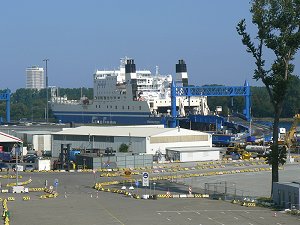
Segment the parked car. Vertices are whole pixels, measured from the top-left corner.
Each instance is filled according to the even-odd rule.
[[[5,163],[1,162],[0,163],[0,170],[3,171],[8,171],[9,169],[9,165]]]
[[[26,165],[25,167],[25,171],[33,171],[34,170],[34,166],[32,165]]]
[[[24,157],[24,162],[31,163],[35,163],[35,161],[37,157],[36,155],[31,155]]]
[[[22,165],[18,165],[18,171],[23,171],[24,169],[24,167]],[[16,165],[15,163],[12,167],[13,171],[16,171]]]

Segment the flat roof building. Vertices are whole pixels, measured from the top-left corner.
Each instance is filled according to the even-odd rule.
[[[125,144],[129,147],[128,150],[134,154],[150,154],[154,155],[158,153],[165,155],[166,153],[166,148],[179,147],[205,147],[212,148],[212,138],[211,134],[180,128],[147,127],[139,126],[112,126],[108,127],[100,126],[83,126],[81,127],[64,129],[64,130],[56,133],[52,133],[52,156],[58,157],[60,152],[61,144],[71,144],[72,148],[89,149],[101,149],[112,148],[114,151],[119,152],[120,145]]]
[[[26,68],[26,89],[37,89],[39,90],[45,88],[44,70],[43,68],[39,68],[38,66],[34,66]]]
[[[275,182],[273,188],[273,200],[276,205],[283,208],[288,209],[300,209],[300,181],[295,181],[293,182]]]

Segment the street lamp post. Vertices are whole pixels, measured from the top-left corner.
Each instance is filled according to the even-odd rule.
[[[47,66],[49,59],[45,59],[43,60],[45,63],[46,68],[45,66],[45,71],[46,83],[45,81],[46,85],[46,121],[48,124],[48,116],[49,118],[48,111],[49,113],[48,104],[48,75]]]
[[[19,184],[18,179],[18,157],[17,146],[18,145],[14,144],[14,147],[13,147],[15,151],[16,162],[15,166],[16,170],[16,186],[18,186],[18,182]]]

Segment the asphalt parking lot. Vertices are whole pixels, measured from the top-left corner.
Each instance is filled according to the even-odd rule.
[[[219,176],[200,177],[192,178],[188,178],[183,180],[179,180],[179,181],[192,186],[195,188],[204,188],[204,183],[216,183],[222,183],[223,187],[226,180],[227,185],[227,190],[232,193],[236,189],[238,195],[250,196],[261,197],[271,197],[271,171],[260,171],[262,172],[250,173],[244,173],[230,174]],[[279,170],[279,180],[282,182],[289,182],[296,181],[300,182],[300,178],[299,176],[300,170],[300,166],[297,162],[296,164],[289,164],[285,165],[283,169]]]
[[[84,224],[88,225],[111,224],[141,225],[176,224],[181,225],[185,224],[206,225],[236,225],[240,224],[253,225],[272,224],[276,225],[291,224],[300,224],[300,218],[288,215],[281,212],[276,213],[270,209],[257,207],[247,207],[234,204],[220,200],[211,200],[202,198],[188,199],[167,199],[149,200],[135,199],[121,195],[105,192],[98,192],[92,188],[95,181],[113,180],[115,178],[100,178],[99,174],[87,173],[21,173],[23,176],[22,181],[32,178],[32,182],[29,187],[43,187],[46,179],[49,185],[53,185],[55,180],[58,179],[58,184],[57,189],[59,196],[54,199],[38,199],[42,192],[34,192],[27,194],[10,194],[2,193],[0,197],[15,196],[16,200],[8,203],[8,207],[11,214],[10,225],[34,225],[36,224],[51,225],[55,224],[60,225],[80,225]],[[291,178],[297,171],[297,165],[293,165],[280,172],[282,179],[285,173],[290,174]],[[245,174],[231,175],[237,178],[237,182],[245,182],[240,177],[246,177]],[[266,171],[258,174],[266,179],[270,176],[270,172]],[[256,173],[244,179],[254,179],[252,187],[255,188]],[[21,197],[25,195],[32,198],[28,201],[23,201]],[[2,186],[11,181],[7,179],[1,179]],[[215,179],[219,179],[224,176],[215,176]],[[155,191],[164,192],[162,188]],[[177,189],[183,188],[180,184]]]
[[[71,224],[76,225],[120,224],[133,225],[148,224],[146,225],[168,224],[223,225],[235,225],[246,224],[250,225],[273,224],[300,224],[300,219],[285,214],[279,213],[275,216],[273,212],[267,209],[259,208],[249,208],[222,201],[216,201],[205,199],[170,199],[148,200],[137,200],[119,195],[115,195],[111,193],[100,192],[97,199],[96,193],[92,198],[89,193],[75,194],[70,194],[65,199],[63,195],[56,199],[34,200],[23,202],[19,201],[9,202],[9,209],[11,212],[11,225],[18,224],[33,225],[42,224],[46,225],[54,224],[67,225]]]

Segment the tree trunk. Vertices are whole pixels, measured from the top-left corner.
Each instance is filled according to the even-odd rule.
[[[274,120],[273,129],[273,138],[272,155],[272,182],[271,197],[273,194],[273,186],[274,182],[278,182],[279,180],[279,175],[278,171],[279,163],[279,158],[278,139],[278,134],[279,124],[280,110],[276,109],[275,110]]]

